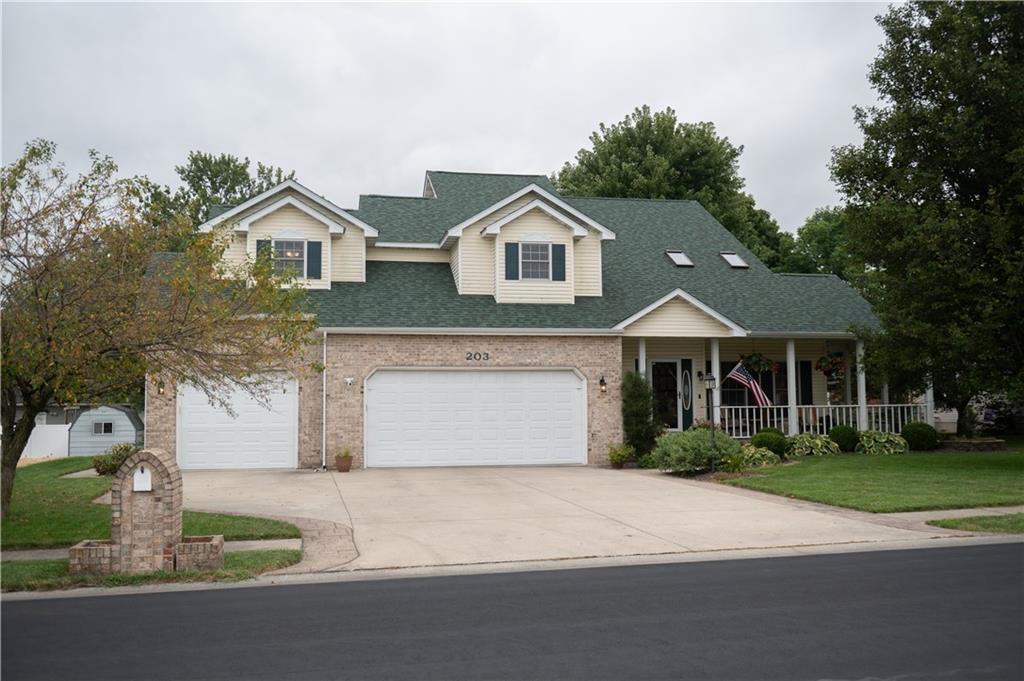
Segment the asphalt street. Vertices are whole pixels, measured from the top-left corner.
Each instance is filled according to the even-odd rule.
[[[996,680],[1024,678],[1024,544],[1001,545],[487,575],[405,579],[137,595],[10,602],[2,604],[2,678],[6,681],[33,679],[174,680],[205,679],[786,679]]]

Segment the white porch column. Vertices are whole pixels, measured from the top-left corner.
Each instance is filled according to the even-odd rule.
[[[646,347],[646,339],[642,337],[638,339],[638,372],[641,376],[646,377],[647,366]]]
[[[716,338],[710,338],[710,352],[711,372],[716,378],[716,383],[711,395],[712,405],[712,421],[715,426],[721,425],[721,385],[724,377],[718,375],[720,372],[720,351],[719,340]]]
[[[858,420],[859,430],[863,431],[868,430],[867,399],[866,388],[866,374],[864,362],[864,346],[863,341],[857,340],[856,345],[855,356],[857,375],[857,390]]]
[[[890,404],[889,385],[887,381],[883,383],[881,389],[881,399],[883,404]]]
[[[854,369],[853,361],[851,361],[850,353],[845,349],[843,353],[846,360],[847,368],[844,374],[844,405],[852,405],[852,381],[851,376]]]
[[[930,425],[934,427],[934,392],[933,385],[929,380],[925,393],[925,402],[926,422]]]
[[[788,423],[788,435],[796,435],[799,431],[799,425],[797,409],[797,368],[795,344],[795,339],[787,339],[786,344],[787,391]]]

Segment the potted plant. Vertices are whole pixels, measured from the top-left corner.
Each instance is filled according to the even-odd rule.
[[[345,448],[342,453],[335,456],[335,463],[338,472],[350,472],[353,457],[350,448]]]
[[[617,469],[622,469],[625,463],[635,458],[635,451],[633,447],[629,445],[622,444],[622,445],[613,446],[609,448],[609,458],[612,468]]]

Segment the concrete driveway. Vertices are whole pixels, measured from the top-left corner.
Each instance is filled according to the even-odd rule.
[[[664,554],[748,548],[790,547],[848,543],[918,541],[932,534],[870,521],[868,514],[831,509],[707,483],[688,481],[648,471],[619,471],[589,467],[513,467],[493,468],[374,469],[343,474],[306,471],[190,471],[184,473],[185,507],[200,510],[313,518],[352,526],[359,555],[350,568],[365,569]]]

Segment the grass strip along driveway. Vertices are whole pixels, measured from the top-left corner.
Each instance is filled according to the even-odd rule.
[[[2,521],[0,547],[5,550],[66,547],[85,539],[110,539],[111,510],[109,505],[93,503],[93,499],[111,489],[112,477],[62,478],[67,474],[91,468],[90,457],[73,457],[19,468],[10,512]],[[204,573],[194,572],[155,573],[144,575],[74,576],[68,574],[68,560],[3,561],[0,565],[0,586],[4,591],[58,589],[79,586],[118,586],[165,582],[202,581],[231,581],[243,579],[299,562],[302,552],[297,550],[259,550],[227,553],[222,570]],[[188,535],[223,534],[228,541],[301,537],[298,527],[285,522],[262,518],[183,511],[183,534]]]
[[[865,511],[882,513],[1024,504],[1024,450],[1007,452],[947,453],[913,453],[889,457],[849,454],[827,457],[803,458],[794,464],[759,470],[749,476],[725,481],[729,484],[779,495]]]
[[[91,468],[91,458],[73,456],[18,469],[10,513],[2,521],[0,547],[4,550],[70,546],[84,539],[110,539],[111,510],[108,505],[91,503],[94,499],[110,489],[113,478],[104,476],[93,478],[61,478],[67,474]],[[262,518],[183,511],[183,534],[188,535],[224,534],[226,541],[301,537],[298,527],[285,522]]]
[[[929,525],[950,529],[962,530],[972,532],[991,532],[1009,534],[1024,534],[1024,513],[1016,513],[1012,514],[987,516],[976,516],[961,518],[954,518],[928,521]]]

